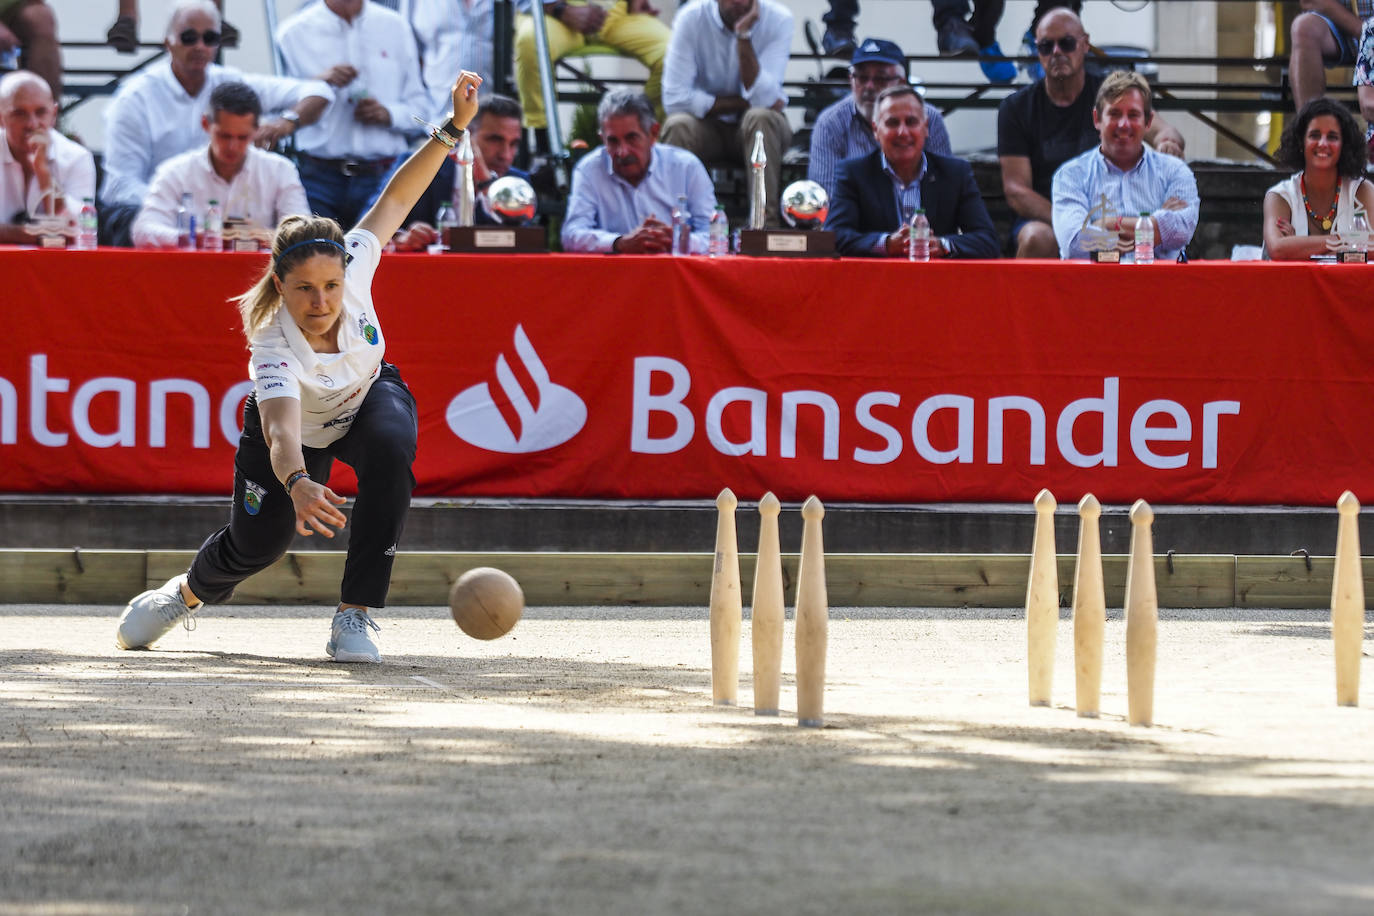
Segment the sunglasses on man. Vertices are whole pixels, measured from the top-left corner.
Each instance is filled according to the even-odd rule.
[[[1077,48],[1079,39],[1072,35],[1066,35],[1056,39],[1040,39],[1034,44],[1039,55],[1047,56],[1053,53],[1057,44],[1060,51],[1066,54],[1073,53]]]
[[[192,29],[186,29],[179,34],[178,38],[180,45],[188,47],[194,45],[201,40],[206,47],[217,47],[221,39],[221,33],[214,30],[207,30],[202,32]]]

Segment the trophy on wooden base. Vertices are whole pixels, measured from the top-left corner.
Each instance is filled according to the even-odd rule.
[[[756,130],[751,160],[751,203],[748,228],[740,231],[740,255],[802,257],[835,257],[835,233],[820,229],[828,214],[828,196],[823,187],[814,181],[803,180],[792,183],[783,192],[781,200],[782,215],[787,223],[800,231],[765,229],[766,191],[764,172],[767,161],[762,132]]]
[[[1080,245],[1089,252],[1090,259],[1095,263],[1121,263],[1121,250],[1119,242],[1119,232],[1096,225],[1095,220],[1100,219],[1105,223],[1113,216],[1120,216],[1105,195],[1101,195],[1099,204],[1088,211],[1084,219],[1079,235]]]

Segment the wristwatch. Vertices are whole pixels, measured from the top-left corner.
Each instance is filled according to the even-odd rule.
[[[299,129],[301,117],[297,111],[293,110],[286,110],[280,115],[281,119],[288,121],[293,125],[293,129]]]
[[[735,35],[738,40],[750,40],[752,37],[752,27],[744,30],[736,30]]]

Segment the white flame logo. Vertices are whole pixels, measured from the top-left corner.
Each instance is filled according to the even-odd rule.
[[[450,429],[461,439],[480,448],[501,453],[526,453],[546,450],[567,442],[581,430],[587,418],[587,409],[581,398],[570,389],[552,382],[548,372],[521,325],[517,325],[514,334],[515,352],[534,385],[535,401],[531,399],[517,378],[504,354],[498,355],[495,366],[497,381],[516,415],[519,428],[513,429],[497,405],[487,382],[482,382],[459,393],[448,405],[446,417]]]

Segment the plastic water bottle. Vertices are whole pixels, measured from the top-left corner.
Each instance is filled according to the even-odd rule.
[[[197,247],[196,230],[196,219],[193,207],[193,199],[191,193],[183,193],[177,214],[178,248],[184,250],[193,250]]]
[[[205,251],[223,252],[223,216],[218,200],[213,199],[209,201],[204,224],[204,242],[203,247]]]
[[[930,258],[931,243],[933,238],[931,228],[924,209],[916,209],[912,216],[909,229],[908,246],[908,257],[910,261],[919,262],[928,262]]]
[[[1134,264],[1152,264],[1154,260],[1154,224],[1148,212],[1141,212],[1135,226],[1134,245]]]
[[[1353,216],[1351,237],[1353,250],[1367,254],[1369,247],[1370,228],[1366,214],[1364,210],[1356,210]]]
[[[686,195],[679,197],[677,205],[672,210],[672,232],[671,251],[674,256],[686,256],[691,254],[691,215]]]
[[[78,229],[76,245],[77,250],[95,250],[98,246],[98,216],[92,198],[86,197],[83,202],[78,221]]]
[[[710,220],[708,252],[711,258],[727,256],[730,250],[730,236],[728,218],[723,207],[718,205]]]
[[[428,248],[428,253],[442,253],[446,250],[448,243],[448,230],[458,227],[458,219],[456,210],[449,201],[445,200],[440,205],[436,214],[437,227],[439,234],[439,241]]]

